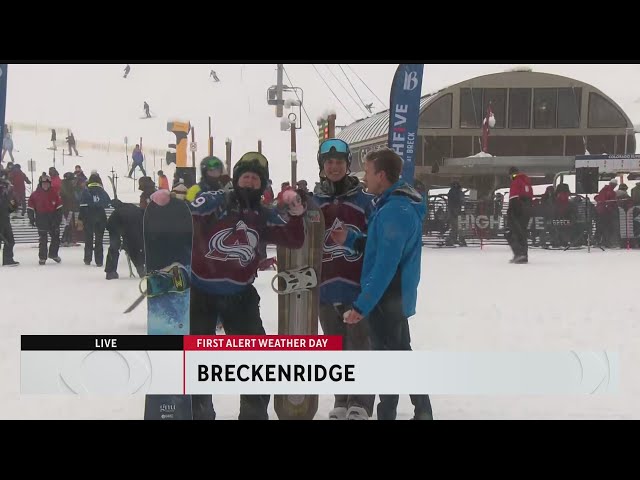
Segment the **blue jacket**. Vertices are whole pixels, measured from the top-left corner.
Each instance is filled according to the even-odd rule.
[[[337,196],[330,188],[332,184],[323,182],[319,190],[314,194],[313,199],[322,210],[325,221],[325,232],[323,246],[322,273],[320,289],[320,303],[332,305],[337,304],[351,305],[360,293],[360,284],[363,261],[363,256],[362,252],[355,253],[344,246],[335,244],[330,237],[331,230],[339,223],[358,232],[366,233],[369,217],[373,209],[373,195],[364,192],[357,178],[348,176],[345,180],[345,193]]]
[[[132,159],[134,164],[138,165],[142,165],[144,161],[144,157],[141,150],[134,150],[132,153]]]
[[[80,207],[79,218],[81,221],[85,221],[93,219],[102,219],[106,220],[106,214],[105,209],[109,207],[111,203],[111,199],[99,183],[91,183],[82,191],[80,199]]]
[[[422,228],[427,209],[426,202],[422,195],[401,179],[393,185],[378,198],[369,221],[361,283],[362,291],[353,305],[354,309],[364,316],[368,316],[380,302],[384,294],[392,294],[396,292],[387,292],[395,277],[399,275],[400,295],[405,316],[410,317],[416,314],[417,291],[420,279],[422,247]],[[358,243],[362,244],[362,236],[350,230],[347,239],[346,245],[353,249],[357,248]]]

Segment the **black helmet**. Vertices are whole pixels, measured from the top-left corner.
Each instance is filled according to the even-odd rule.
[[[244,154],[234,167],[233,172],[233,184],[234,188],[237,188],[238,180],[243,173],[250,172],[256,173],[261,178],[261,194],[265,191],[268,185],[269,173],[268,160],[264,155],[258,152],[249,152]]]
[[[347,167],[350,168],[352,161],[352,154],[349,146],[345,141],[337,139],[328,139],[321,144],[318,151],[317,158],[320,170],[323,170],[324,163],[327,159],[333,157],[344,158],[347,163]]]
[[[224,171],[224,164],[218,157],[214,156],[208,156],[203,158],[200,164],[200,171],[202,178],[206,178],[206,172],[209,170],[220,170],[221,176]]]

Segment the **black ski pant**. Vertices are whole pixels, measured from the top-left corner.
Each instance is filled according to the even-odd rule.
[[[368,317],[373,350],[398,351],[411,351],[411,342],[408,319],[404,313],[400,291],[400,276],[396,275],[389,288],[381,300]],[[397,415],[397,407],[399,400],[399,395],[379,395],[380,401],[377,407],[377,420],[395,420]],[[416,418],[424,417],[432,418],[432,410],[429,395],[409,395],[414,408]]]
[[[38,227],[39,239],[39,260],[45,260],[49,257],[53,258],[58,256],[60,244],[60,228],[59,224],[54,224],[45,229]],[[49,246],[48,244],[48,236],[52,238]]]
[[[134,163],[131,168],[128,175],[130,177],[132,176],[137,166],[141,171],[144,177],[145,175],[146,177],[146,172],[144,168],[143,164],[138,164]]]
[[[531,216],[531,205],[529,200],[522,198],[513,198],[510,202],[507,214],[508,230],[505,235],[513,252],[514,257],[523,256],[528,258],[528,227]]]
[[[2,260],[2,264],[6,265],[13,262],[14,258],[13,249],[15,245],[15,241],[9,217],[9,215],[3,216],[0,219],[0,241],[3,245]]]
[[[119,257],[119,253],[123,244],[121,237],[116,231],[112,235],[110,232],[110,241],[105,266],[105,273],[117,272]],[[125,241],[125,245],[124,249],[135,267],[138,274],[141,278],[144,276],[145,268],[144,264],[145,260],[143,248],[139,246],[133,245]]]
[[[357,324],[353,325],[348,325],[344,323],[343,316],[346,310],[346,306],[341,305],[320,304],[319,309],[319,318],[322,329],[325,335],[330,336],[343,336],[343,350],[348,351],[364,351],[371,350],[368,322],[366,318]],[[334,408],[340,408],[363,407],[366,411],[370,418],[373,414],[373,410],[375,402],[375,395],[335,395]]]
[[[227,296],[210,295],[192,286],[190,301],[190,334],[195,335],[216,335],[216,324],[219,316],[227,335],[266,335],[260,315],[259,305],[260,297],[255,287],[250,286],[243,292],[237,295]],[[239,420],[268,420],[268,407],[270,400],[270,395],[241,395]],[[194,395],[192,399],[194,410],[194,419],[197,420],[198,412],[212,409],[212,395]]]
[[[63,243],[73,244],[73,232],[76,228],[76,224],[77,212],[69,211],[65,217],[66,221],[66,225],[63,231],[62,238]]]
[[[84,223],[85,246],[84,251],[84,263],[90,263],[95,255],[95,265],[102,266],[103,264],[104,256],[103,247],[103,241],[106,224],[106,219],[102,218],[89,218]]]

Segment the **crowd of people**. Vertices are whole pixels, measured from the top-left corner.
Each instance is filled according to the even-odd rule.
[[[39,232],[39,263],[44,266],[49,259],[60,264],[59,244],[73,244],[74,224],[81,223],[84,234],[84,264],[104,267],[107,280],[117,279],[119,252],[124,250],[141,277],[145,276],[143,225],[144,210],[153,202],[165,206],[172,197],[185,201],[192,212],[194,225],[191,298],[191,335],[215,335],[219,322],[227,335],[266,335],[260,313],[260,296],[253,283],[266,258],[266,244],[298,249],[304,244],[305,229],[302,217],[311,201],[323,211],[326,227],[320,287],[319,323],[324,334],[343,336],[345,350],[411,350],[409,318],[415,315],[422,251],[422,232],[427,210],[426,196],[401,179],[402,159],[390,148],[370,152],[364,159],[364,181],[350,173],[352,157],[349,145],[340,139],[324,140],[317,153],[318,179],[312,192],[306,180],[282,183],[277,196],[273,190],[267,157],[255,151],[243,155],[230,172],[226,172],[223,161],[212,155],[200,161],[200,182],[188,186],[178,175],[170,182],[161,170],[158,174],[158,187],[149,176],[139,178],[140,203],[130,205],[109,196],[97,171],[86,177],[80,166],[60,177],[54,166],[40,176],[34,191],[27,200],[23,184],[29,184],[19,165],[0,170],[0,241],[4,242],[3,265],[16,265],[9,215],[25,208],[30,222]],[[515,167],[510,170],[511,187],[507,217],[507,238],[513,251],[512,264],[528,263],[528,224],[535,204],[530,178]],[[376,413],[379,420],[396,419],[399,395],[381,395],[375,408],[376,395],[336,395],[328,418],[338,420],[367,420]],[[268,420],[269,395],[241,395],[239,419]],[[194,419],[204,420],[216,419],[212,395],[193,396]],[[410,395],[416,421],[434,419],[429,395]],[[460,213],[465,196],[457,182],[450,191],[450,210]],[[546,193],[561,206],[567,192],[563,187]],[[596,199],[605,205],[615,188],[613,180]],[[110,242],[105,263],[103,249],[104,231],[109,231]],[[234,237],[217,253],[218,244],[210,239]],[[624,188],[615,200],[634,202],[633,195],[624,198]],[[252,235],[236,235],[239,226]],[[456,228],[451,240],[460,242]],[[105,209],[114,208],[108,219]],[[65,231],[59,235],[64,218]]]

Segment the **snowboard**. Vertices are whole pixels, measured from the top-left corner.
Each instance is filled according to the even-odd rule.
[[[147,275],[141,281],[140,289],[147,301],[147,335],[189,335],[191,260],[193,227],[190,210],[185,202],[173,198],[165,207],[152,203],[145,209],[144,220],[145,264]],[[193,420],[191,395],[146,395],[144,420]]]
[[[277,248],[277,260],[278,274],[273,278],[272,287],[278,294],[278,335],[318,335],[319,289],[320,285],[325,225],[323,213],[314,201],[308,200],[307,211],[304,216],[305,240],[301,249],[295,250],[281,247]],[[274,408],[279,420],[312,420],[318,411],[318,395],[274,395]]]

